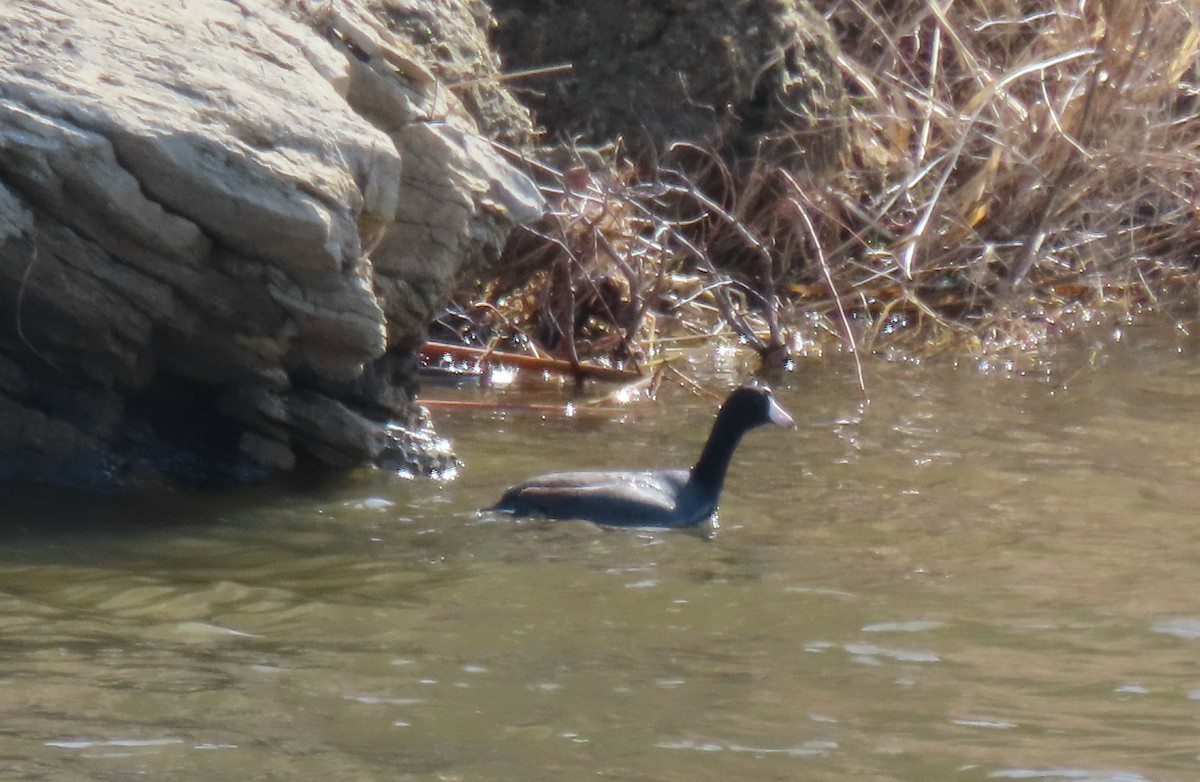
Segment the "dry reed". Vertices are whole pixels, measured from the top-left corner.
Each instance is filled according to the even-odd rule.
[[[1200,7],[1189,0],[1164,1],[938,3],[934,0],[817,0],[836,32],[842,54],[838,62],[851,94],[851,146],[840,172],[822,179],[761,164],[735,175],[718,160],[686,145],[668,152],[653,170],[635,167],[613,152],[600,166],[578,166],[561,173],[542,168],[556,208],[542,225],[513,238],[500,277],[468,295],[466,309],[488,333],[518,334],[573,362],[590,355],[635,363],[666,337],[736,335],[774,362],[815,334],[830,334],[852,349],[900,345],[915,352],[946,344],[1038,346],[1045,337],[1106,310],[1130,316],[1192,296],[1200,280]]]

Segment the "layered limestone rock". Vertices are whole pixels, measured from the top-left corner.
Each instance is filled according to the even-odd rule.
[[[512,223],[534,220],[543,208],[537,190],[482,134],[467,107],[503,106],[485,123],[514,137],[529,131],[523,112],[497,89],[479,89],[496,65],[483,43],[484,20],[476,3],[438,3],[442,20],[453,20],[474,91],[457,90],[395,21],[416,18],[401,2],[232,0],[149,3],[132,0],[8,0],[0,5],[0,478],[90,486],[254,478],[292,469],[307,459],[338,466],[374,461],[425,473],[449,463],[414,405],[415,349],[459,277],[494,256]]]

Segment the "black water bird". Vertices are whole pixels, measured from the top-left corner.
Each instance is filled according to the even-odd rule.
[[[752,384],[742,386],[731,393],[720,409],[699,459],[691,469],[667,469],[644,471],[591,471],[552,473],[536,477],[506,490],[497,505],[483,510],[507,512],[519,516],[537,516],[555,519],[580,519],[606,525],[649,527],[684,527],[699,524],[715,513],[731,457],[743,434],[752,428],[769,423],[794,428],[793,418],[774,400],[769,387]]]

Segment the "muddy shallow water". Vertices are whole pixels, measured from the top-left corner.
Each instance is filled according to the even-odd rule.
[[[762,429],[748,435],[734,461],[715,534],[610,530],[581,523],[524,523],[473,513],[513,481],[551,468],[687,465],[704,439],[714,406],[676,390],[617,415],[546,416],[521,411],[438,410],[438,428],[454,441],[465,466],[454,481],[410,481],[378,473],[297,489],[99,500],[9,489],[0,506],[0,762],[6,779],[216,779],[711,780],[752,779],[964,781],[1010,779],[1158,782],[1200,779],[1200,342],[1173,333],[1134,333],[1097,356],[1087,344],[1058,352],[1051,375],[1012,377],[941,365],[870,362],[870,402],[857,396],[850,364],[839,359],[805,364],[776,387],[799,430]],[[429,397],[476,399],[480,391],[430,388]],[[734,383],[735,370],[718,362],[710,385]]]

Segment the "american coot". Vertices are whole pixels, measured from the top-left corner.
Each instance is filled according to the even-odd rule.
[[[485,510],[508,512],[518,516],[538,516],[559,519],[580,519],[608,525],[654,527],[683,527],[701,523],[714,515],[730,459],[743,434],[754,427],[769,423],[790,427],[796,426],[789,414],[776,403],[768,387],[761,385],[744,385],[731,393],[722,406],[698,461],[691,469],[669,469],[646,471],[596,471],[553,473],[536,477],[507,490],[496,505]]]

